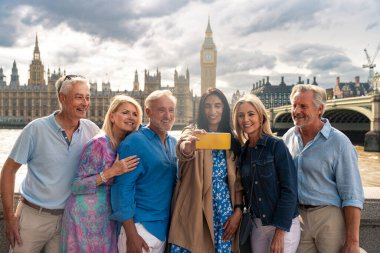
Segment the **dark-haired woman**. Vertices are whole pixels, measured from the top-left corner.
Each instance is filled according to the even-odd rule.
[[[242,215],[242,186],[236,170],[235,160],[240,147],[232,132],[230,122],[230,109],[226,97],[220,90],[213,88],[202,95],[199,106],[198,117],[196,124],[186,127],[183,131],[177,145],[177,156],[179,160],[178,182],[174,193],[173,200],[172,220],[169,235],[169,243],[171,243],[171,251],[176,253],[199,252],[238,252],[236,232]],[[231,133],[231,150],[195,150],[196,134],[201,134],[207,132],[216,132]]]

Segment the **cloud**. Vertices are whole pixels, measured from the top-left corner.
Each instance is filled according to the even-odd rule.
[[[255,33],[265,32],[277,30],[286,30],[294,28],[303,29],[308,29],[318,25],[320,21],[318,19],[318,14],[328,7],[328,2],[318,1],[309,1],[297,0],[285,1],[277,0],[275,1],[263,2],[257,5],[250,5],[253,7],[249,9],[250,13],[246,27],[241,30],[244,35]]]
[[[222,74],[226,74],[234,72],[243,72],[260,68],[264,68],[271,69],[275,66],[276,61],[276,57],[272,55],[268,55],[260,51],[251,51],[244,49],[227,49],[222,52],[218,57],[218,73]]]
[[[278,0],[257,0],[253,1],[241,0],[196,1],[184,0],[175,1],[165,0],[150,1],[144,0],[115,0],[111,1],[101,0],[88,1],[72,0],[61,1],[39,0],[24,1],[2,0],[0,7],[0,66],[4,66],[7,77],[14,58],[17,63],[22,84],[28,77],[28,69],[33,51],[35,34],[38,33],[42,59],[46,70],[60,67],[72,73],[82,73],[93,79],[109,79],[113,88],[130,88],[133,82],[135,69],[139,72],[140,83],[143,83],[143,69],[154,71],[158,68],[162,74],[164,85],[173,85],[173,73],[176,68],[181,75],[189,67],[191,86],[196,90],[200,90],[200,50],[209,15],[218,52],[217,83],[227,92],[231,92],[236,88],[243,90],[251,89],[252,84],[266,76],[270,76],[272,84],[279,84],[281,76],[285,76],[285,82],[289,84],[296,82],[300,75],[303,79],[315,77],[326,87],[333,84],[337,74],[348,80],[357,75],[368,76],[368,70],[361,67],[365,60],[362,48],[368,48],[372,53],[379,42],[380,24],[380,2],[376,0],[369,0],[362,3],[354,0],[311,1],[297,0],[282,1]]]

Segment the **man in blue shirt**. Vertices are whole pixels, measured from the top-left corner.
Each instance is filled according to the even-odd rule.
[[[61,220],[66,200],[70,193],[70,187],[78,167],[79,158],[84,145],[100,130],[95,124],[85,119],[90,103],[90,92],[88,80],[81,76],[67,75],[60,78],[56,83],[57,93],[61,109],[46,117],[40,118],[31,122],[23,129],[2,169],[1,176],[1,191],[4,213],[6,233],[11,245],[11,252],[40,252],[44,246],[47,253],[58,252],[61,226]],[[27,164],[27,173],[20,187],[21,200],[18,204],[15,214],[13,210],[13,201],[15,174],[22,164]]]
[[[176,138],[167,134],[171,129],[175,119],[175,111],[176,99],[169,90],[159,90],[153,92],[146,98],[145,105],[145,112],[149,119],[148,125],[140,128],[140,130],[127,136],[119,146],[118,151],[120,159],[133,155],[137,155],[140,159],[138,167],[133,171],[116,177],[114,183],[111,188],[111,201],[113,212],[110,218],[120,222],[123,227],[121,230],[118,244],[119,252],[138,252],[155,252],[159,253],[164,252],[166,239],[169,225],[171,199],[175,184],[177,169],[177,162],[175,150],[176,142]]]
[[[297,252],[359,252],[359,238],[360,214],[364,201],[364,195],[358,167],[358,160],[356,151],[348,138],[340,131],[332,127],[327,119],[321,118],[325,110],[326,94],[324,89],[314,85],[295,85],[290,96],[292,107],[292,116],[295,126],[286,133],[283,138],[294,160],[298,173],[298,196],[301,226],[301,240]]]

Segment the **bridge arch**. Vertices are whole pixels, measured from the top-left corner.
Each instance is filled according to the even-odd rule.
[[[365,108],[360,108],[356,107],[348,109],[348,107],[344,108],[327,108],[323,116],[328,119],[332,125],[340,130],[345,131],[369,131],[370,129],[371,116]],[[285,110],[276,114],[272,122],[272,128],[276,130],[281,130],[288,129],[293,126],[293,123],[290,112]]]

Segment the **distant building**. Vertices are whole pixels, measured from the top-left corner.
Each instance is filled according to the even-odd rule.
[[[288,85],[284,82],[284,78],[282,75],[280,84],[276,85],[272,85],[270,82],[269,76],[255,83],[250,93],[254,94],[260,98],[264,105],[267,109],[287,105],[291,104],[289,99],[292,88],[295,85]],[[244,95],[244,91],[241,96],[239,90],[234,93],[232,97],[231,104],[234,105],[239,98]],[[304,81],[299,77],[297,84],[304,84]],[[312,85],[318,85],[316,81],[316,77],[314,77]],[[307,83],[309,84],[309,79],[307,79]]]
[[[339,75],[336,79],[336,83],[334,88],[333,91],[333,98],[337,99],[342,98],[350,97],[363,96],[368,94],[368,93],[372,91],[372,89],[371,85],[367,82],[360,82],[360,77],[356,76],[353,82],[352,81],[348,82],[342,82],[341,83],[340,78]]]
[[[36,36],[35,44],[32,61],[29,67],[29,75],[28,84],[20,85],[18,72],[16,61],[13,62],[10,84],[6,85],[5,76],[1,67],[0,70],[0,126],[23,126],[33,120],[50,114],[54,111],[59,109],[59,105],[56,94],[55,83],[60,77],[67,73],[60,70],[51,72],[48,68],[47,75],[47,85],[46,83],[44,65],[42,64],[37,35]],[[160,89],[170,89],[178,100],[177,105],[175,126],[180,128],[194,121],[197,117],[196,112],[198,108],[199,100],[198,96],[193,97],[193,92],[190,88],[190,74],[187,68],[185,75],[179,74],[176,69],[174,72],[174,86],[161,86],[161,73],[158,69],[152,74],[147,70],[144,71],[144,89],[142,90],[139,83],[137,70],[136,70],[132,91],[123,90],[121,91],[112,91],[110,81],[105,81],[101,82],[100,91],[96,82],[90,82],[91,100],[91,105],[88,114],[88,118],[99,125],[102,125],[104,117],[110,103],[110,99],[117,94],[125,94],[135,98],[140,104],[144,111],[144,103],[145,99],[152,91]],[[214,53],[213,58],[214,65],[216,65],[216,51],[209,51]],[[145,124],[147,119],[144,114]],[[207,64],[206,68],[211,67]]]

